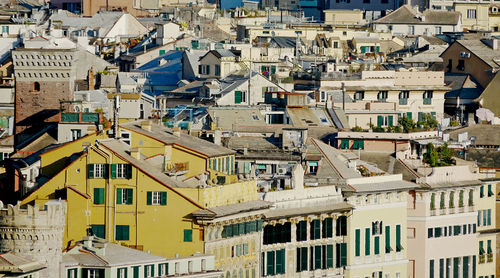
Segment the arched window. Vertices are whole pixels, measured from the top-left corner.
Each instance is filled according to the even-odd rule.
[[[435,193],[432,193],[431,196],[430,208],[431,210],[435,210]]]
[[[454,192],[450,192],[449,199],[449,208],[454,208]]]
[[[40,83],[38,82],[34,82],[33,85],[33,91],[35,92],[39,92],[40,90]]]
[[[440,205],[440,209],[444,209],[445,207],[445,196],[444,191],[442,194],[441,192]]]
[[[464,192],[462,189],[459,193],[459,207],[463,207],[464,205]]]
[[[473,196],[473,191],[472,188],[469,192],[469,196],[468,203],[469,206],[473,206],[474,205]]]

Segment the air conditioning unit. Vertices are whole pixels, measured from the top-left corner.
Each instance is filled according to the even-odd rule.
[[[470,53],[468,52],[460,52],[460,57],[463,58],[470,58]]]
[[[287,173],[287,169],[285,168],[279,168],[278,170],[278,174],[283,175],[285,175]]]

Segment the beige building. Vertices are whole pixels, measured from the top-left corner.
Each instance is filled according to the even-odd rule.
[[[461,13],[462,17],[462,27],[466,30],[481,30],[485,31],[489,30],[489,3],[487,3],[455,2],[454,5],[454,10]]]
[[[360,25],[364,23],[363,14],[365,13],[361,10],[356,9],[354,10],[323,10],[325,16],[324,23],[334,25],[349,25],[353,26],[356,25]]]

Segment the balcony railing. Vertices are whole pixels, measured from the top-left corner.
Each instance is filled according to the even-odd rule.
[[[165,171],[168,173],[175,173],[189,171],[189,162],[185,162],[181,163],[167,163],[165,166]]]
[[[480,263],[485,263],[486,259],[486,255],[482,254],[484,255],[479,255],[479,263],[482,264]]]
[[[491,253],[489,254],[487,254],[487,262],[493,262],[493,254]]]
[[[89,113],[83,112],[81,113],[61,113],[60,120],[61,123],[99,123],[100,121],[100,117],[99,113]]]

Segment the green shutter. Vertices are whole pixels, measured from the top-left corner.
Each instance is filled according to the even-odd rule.
[[[370,255],[370,228],[366,228],[365,231],[365,255]]]
[[[355,232],[355,256],[360,256],[360,238],[361,236],[360,231],[361,233],[360,229],[356,229]]]
[[[412,118],[412,112],[407,112],[406,114],[409,119],[411,120]]]
[[[381,127],[382,125],[383,127],[383,116],[379,115],[378,117],[377,115],[377,126]]]
[[[391,249],[390,244],[390,226],[386,226],[385,229],[385,251],[386,253],[390,253]]]
[[[126,200],[127,200],[126,204],[133,204],[133,189],[125,189],[126,191]]]
[[[122,204],[122,197],[123,195],[122,190],[121,188],[117,188],[116,193],[116,204]]]
[[[433,119],[436,119],[436,112],[431,112],[431,115]]]
[[[151,265],[151,276],[154,277],[155,275],[155,265]]]
[[[117,175],[117,164],[111,164],[111,177],[112,179],[116,179]]]
[[[340,253],[341,257],[340,258],[340,262],[341,266],[346,266],[347,264],[347,243],[341,243],[340,245],[341,249]]]
[[[361,53],[366,53],[366,47],[365,46],[362,46],[360,47]]]
[[[235,104],[240,104],[242,101],[242,92],[240,91],[235,91]]]
[[[401,239],[401,225],[396,225],[396,251],[399,252],[402,250]]]
[[[105,193],[104,188],[94,188],[94,204],[104,204],[105,200]]]
[[[152,205],[152,193],[153,192],[149,191],[147,193],[147,205]]]
[[[306,247],[302,247],[301,250],[301,271],[307,270],[308,268],[308,248]]]
[[[115,239],[119,241],[124,240],[126,241],[129,240],[129,226],[127,225],[116,225],[116,230]]]
[[[326,248],[326,258],[327,256],[326,263],[326,268],[332,268],[333,266],[333,245],[327,245]]]
[[[281,274],[285,273],[285,249],[281,249],[283,250],[277,250],[276,253],[276,274]]]
[[[140,266],[134,266],[133,269],[133,278],[139,278],[139,270]]]
[[[388,117],[389,126],[393,126],[393,117],[394,116],[390,115]]]
[[[333,237],[333,225],[332,227],[333,219],[331,218],[327,218],[325,219],[324,220],[323,226],[324,228],[324,237],[329,238]]]
[[[91,225],[91,228],[94,235],[100,238],[105,238],[105,225]]]
[[[146,266],[144,266],[144,277],[148,277],[148,267]]]
[[[375,237],[374,238],[374,254],[376,255],[380,254],[380,238],[381,237],[377,236]]]
[[[161,205],[167,205],[167,192],[161,192]]]
[[[230,171],[230,160],[228,156],[226,159],[226,169],[225,169],[227,174],[229,174],[227,175],[231,174]]]
[[[376,52],[379,53],[380,51],[380,46],[376,46]]]
[[[94,164],[88,164],[88,178],[90,179],[94,178]]]
[[[267,261],[266,274],[269,275],[273,275],[275,274],[274,269],[274,261],[275,257],[274,256],[275,252],[273,251],[268,251],[267,254]]]
[[[321,251],[322,246],[315,246],[314,249],[314,269],[321,269],[322,257],[321,258],[322,253],[322,249]]]
[[[184,229],[184,242],[192,242],[192,230],[190,229]]]
[[[132,166],[131,164],[127,164],[126,167],[126,177],[127,179],[131,179],[132,177]]]
[[[423,112],[418,112],[418,121],[422,121],[423,119]]]
[[[276,72],[276,66],[272,65],[274,66],[271,66],[271,74],[275,74]]]
[[[265,73],[266,70],[266,66],[261,66],[261,73]]]

